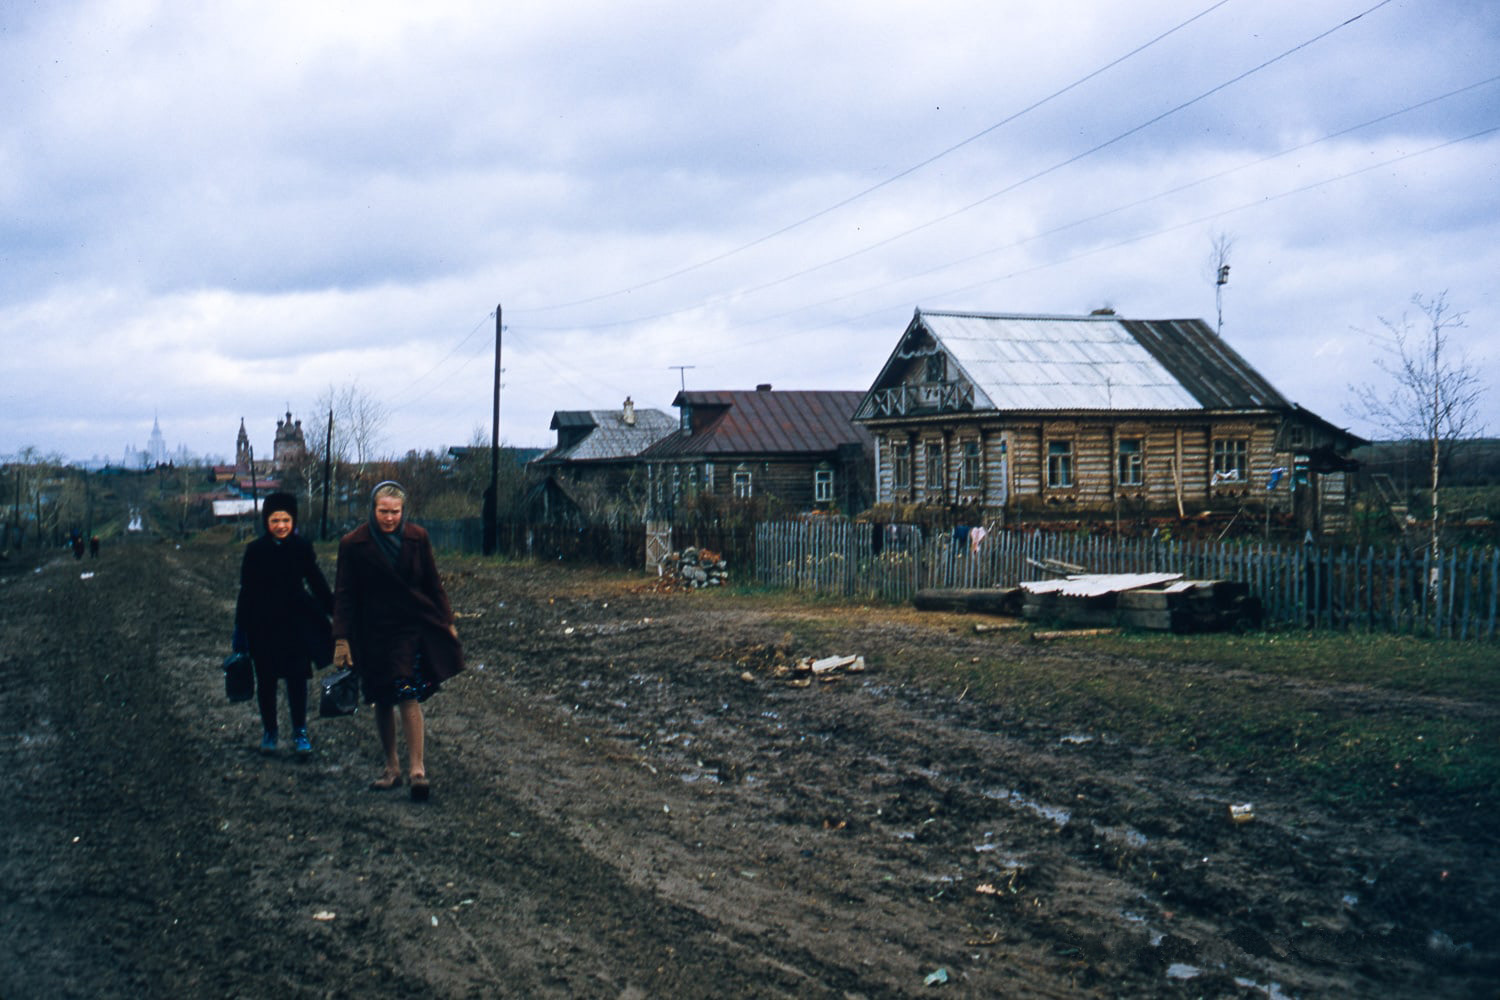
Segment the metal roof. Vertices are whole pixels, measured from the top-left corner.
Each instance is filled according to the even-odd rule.
[[[636,409],[634,424],[626,423],[622,410],[558,411],[553,414],[552,429],[592,427],[583,438],[571,446],[554,448],[535,460],[539,463],[594,461],[629,458],[634,457],[677,428],[679,422],[667,412],[653,409]]]
[[[1190,409],[1247,409],[1282,408],[1290,405],[1255,371],[1200,320],[1127,320],[1113,315],[1059,316],[936,312],[918,311],[897,353],[905,350],[915,329],[925,328],[976,388],[975,409],[1026,410],[1160,411]]]
[[[645,458],[660,459],[691,455],[798,455],[836,452],[841,445],[855,444],[868,448],[871,439],[865,428],[850,421],[864,396],[863,391],[797,390],[763,390],[745,391],[686,391],[679,393],[673,405],[690,409],[692,432],[679,432],[653,446]]]

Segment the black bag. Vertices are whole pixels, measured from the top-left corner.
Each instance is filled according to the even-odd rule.
[[[322,689],[319,705],[319,712],[321,717],[335,717],[355,714],[358,706],[359,684],[357,676],[350,669],[341,669],[330,674],[322,679],[321,684]]]
[[[241,702],[249,700],[255,696],[256,682],[252,659],[246,652],[234,652],[222,662],[225,680],[226,695],[231,702]]]

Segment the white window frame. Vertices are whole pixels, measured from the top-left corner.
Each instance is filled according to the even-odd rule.
[[[835,499],[834,482],[834,469],[825,467],[821,467],[814,470],[814,502],[831,502]]]

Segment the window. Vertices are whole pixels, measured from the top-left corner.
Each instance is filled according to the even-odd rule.
[[[961,486],[967,490],[976,490],[982,488],[980,443],[976,440],[965,440],[962,445]]]
[[[892,489],[902,490],[907,489],[911,486],[911,445],[907,443],[895,443],[892,448]]]
[[[674,501],[681,497],[681,466],[674,465],[672,468],[671,495]]]
[[[1140,486],[1143,482],[1143,441],[1138,438],[1120,438],[1117,443],[1117,483],[1123,486]]]
[[[1049,488],[1069,488],[1073,486],[1073,446],[1071,441],[1050,441],[1048,445],[1047,458],[1047,483]]]
[[[945,357],[941,354],[932,354],[927,359],[925,369],[925,380],[930,383],[943,382],[945,375]]]
[[[834,471],[830,468],[819,468],[814,471],[814,501],[819,502],[830,502],[834,500]]]
[[[733,472],[733,496],[737,499],[749,499],[752,495],[752,475],[750,471],[742,466]]]
[[[1241,438],[1217,438],[1213,440],[1212,463],[1212,479],[1215,484],[1227,482],[1242,483],[1248,481],[1248,440]]]
[[[713,493],[715,484],[714,467],[714,463],[710,462],[705,462],[703,476],[705,492]]]
[[[925,458],[925,485],[928,493],[940,493],[945,487],[944,463],[944,454],[941,442],[935,441],[927,441],[924,446]]]

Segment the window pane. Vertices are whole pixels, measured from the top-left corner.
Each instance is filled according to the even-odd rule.
[[[1118,482],[1122,485],[1140,485],[1143,481],[1143,471],[1142,440],[1133,438],[1123,438],[1118,441],[1118,453],[1117,472]]]
[[[1072,463],[1072,441],[1053,441],[1048,443],[1048,487],[1064,488],[1073,486]]]
[[[815,470],[814,477],[814,500],[820,502],[832,501],[834,497],[833,482],[833,470],[821,470]]]

